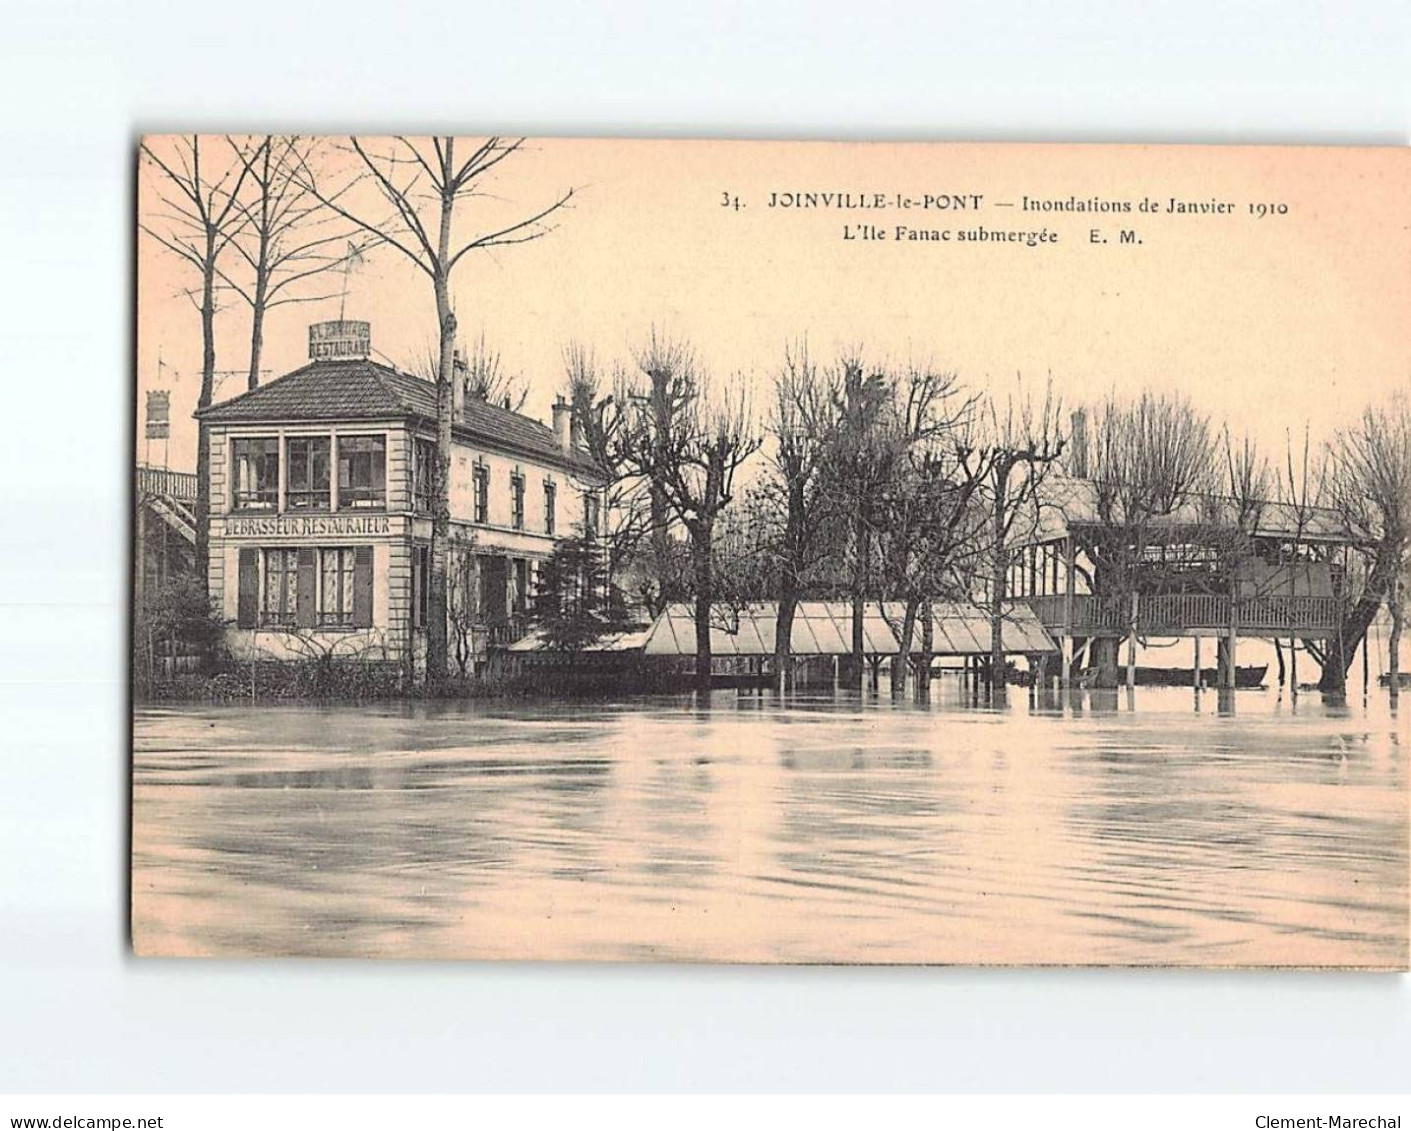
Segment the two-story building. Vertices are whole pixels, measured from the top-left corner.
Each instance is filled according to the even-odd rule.
[[[309,364],[198,414],[210,435],[210,594],[230,624],[229,644],[237,656],[287,658],[326,654],[419,664],[424,660],[435,460],[436,385],[371,359],[368,324],[339,322],[311,326]],[[533,592],[537,565],[551,553],[556,540],[598,523],[603,479],[592,459],[578,446],[566,404],[555,404],[553,426],[467,395],[464,373],[457,374],[450,473],[451,540],[448,600],[452,657],[463,660],[517,637]]]

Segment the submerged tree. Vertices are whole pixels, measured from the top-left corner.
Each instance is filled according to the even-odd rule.
[[[619,444],[623,463],[650,486],[653,496],[664,500],[669,516],[685,529],[690,543],[696,641],[696,679],[698,690],[709,691],[711,680],[711,606],[715,595],[714,542],[717,521],[734,498],[736,474],[761,444],[751,423],[742,383],[736,381],[716,390],[697,367],[693,351],[686,344],[653,333],[637,359],[646,387],[639,381],[626,388],[625,420]],[[661,521],[652,513],[653,535]]]
[[[1061,427],[1061,405],[1054,395],[1050,381],[1041,404],[1023,393],[1007,398],[1003,412],[991,401],[986,422],[980,427],[976,441],[968,447],[963,460],[967,475],[976,477],[983,483],[981,498],[989,521],[984,540],[989,569],[988,606],[991,634],[990,670],[995,695],[1001,702],[1006,694],[1006,661],[1003,634],[1008,598],[1007,586],[1016,538],[1032,536],[1038,515],[1040,489],[1062,455],[1067,441]]]
[[[1180,395],[1145,391],[1132,401],[1110,397],[1095,417],[1090,456],[1096,522],[1085,549],[1093,568],[1089,581],[1095,596],[1120,607],[1137,591],[1140,576],[1153,577],[1146,564],[1156,531],[1184,511],[1188,522],[1202,515],[1201,498],[1217,493],[1217,449],[1208,419]],[[1117,681],[1116,639],[1101,636],[1094,643],[1097,686],[1114,687]]]
[[[772,561],[777,599],[774,669],[780,691],[784,690],[791,654],[793,626],[799,601],[817,579],[821,565],[834,559],[836,531],[834,499],[829,490],[828,473],[830,451],[838,436],[842,399],[837,370],[820,370],[811,360],[806,341],[786,350],[784,362],[774,379],[774,399],[767,427],[772,439],[768,472],[757,489],[758,526],[770,530],[759,539]]]
[[[306,168],[302,184],[322,204],[410,262],[430,280],[438,324],[437,391],[437,463],[433,486],[433,529],[430,577],[427,676],[433,683],[447,676],[447,587],[450,523],[449,488],[457,327],[452,292],[454,269],[471,253],[533,241],[552,231],[551,218],[571,201],[573,189],[565,190],[525,215],[506,215],[487,203],[490,175],[504,162],[524,150],[525,138],[490,137],[468,142],[449,135],[423,139],[398,137],[380,141],[349,137],[353,174],[335,186]],[[481,222],[467,231],[468,211]]]
[[[1358,598],[1349,605],[1336,636],[1328,641],[1319,690],[1338,692],[1345,690],[1346,676],[1358,645],[1363,641],[1381,604],[1385,601],[1391,618],[1390,663],[1391,690],[1396,694],[1399,680],[1399,648],[1404,616],[1403,582],[1411,566],[1411,400],[1399,392],[1382,405],[1365,409],[1357,423],[1338,432],[1331,446],[1332,492],[1337,505],[1354,529],[1366,538],[1367,573]]]

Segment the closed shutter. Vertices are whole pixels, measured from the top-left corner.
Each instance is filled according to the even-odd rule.
[[[243,547],[239,549],[238,564],[238,584],[237,627],[242,628],[255,628],[257,623],[259,594],[259,549],[254,547]]]
[[[316,550],[312,547],[303,547],[298,550],[297,563],[297,590],[296,623],[299,628],[313,628],[317,623],[317,563]]]
[[[353,626],[367,628],[372,626],[373,568],[373,546],[358,546],[355,550],[353,589]]]

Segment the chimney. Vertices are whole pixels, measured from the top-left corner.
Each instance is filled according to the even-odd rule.
[[[1086,478],[1090,475],[1086,411],[1080,408],[1071,413],[1070,457],[1068,464],[1070,474],[1078,478]]]
[[[555,440],[559,447],[567,451],[571,450],[573,441],[573,428],[571,422],[571,406],[560,397],[554,403],[552,409],[552,424]]]
[[[468,367],[459,349],[453,352],[453,419],[457,421],[464,421],[466,416],[467,387],[469,378]]]

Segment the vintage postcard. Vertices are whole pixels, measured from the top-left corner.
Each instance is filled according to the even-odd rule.
[[[825,143],[428,137],[172,136],[142,139],[137,160],[131,933],[140,956],[339,956],[449,959],[1408,968],[1408,653],[1401,640],[1411,562],[1411,166],[1406,149]]]

